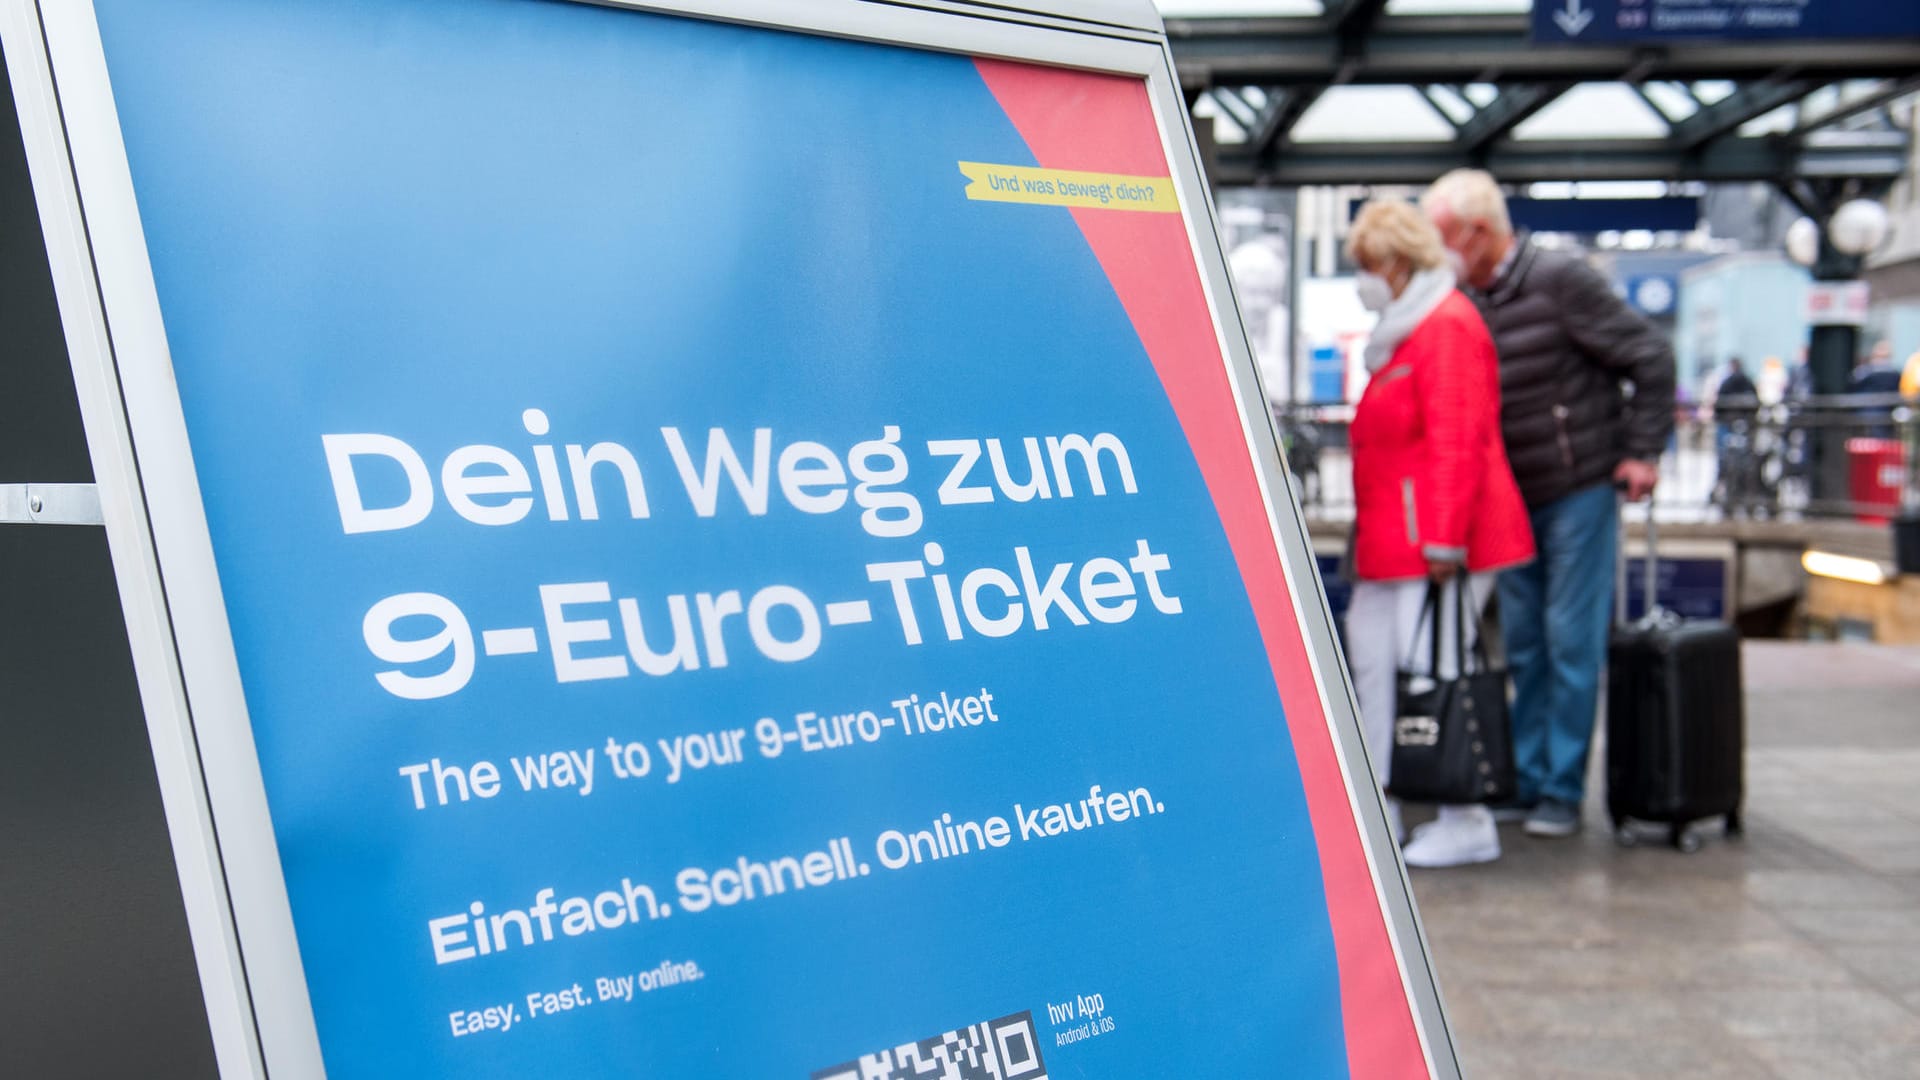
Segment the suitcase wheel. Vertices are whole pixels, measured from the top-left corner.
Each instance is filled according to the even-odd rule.
[[[1690,854],[1699,851],[1702,845],[1702,840],[1694,830],[1685,825],[1675,824],[1669,829],[1669,839],[1671,846],[1683,853]]]
[[[1614,838],[1617,845],[1624,848],[1629,848],[1637,846],[1639,842],[1639,835],[1630,822],[1623,820],[1616,823],[1614,829]]]
[[[1724,827],[1725,833],[1729,838],[1738,838],[1744,835],[1744,829],[1741,812],[1737,807],[1726,815]]]

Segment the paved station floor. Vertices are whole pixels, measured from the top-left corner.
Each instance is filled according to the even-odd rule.
[[[1826,1080],[1920,1077],[1920,650],[1845,644],[1751,642],[1744,653],[1749,735],[1746,836],[1730,843],[1711,828],[1703,851],[1685,856],[1655,838],[1632,850],[1616,846],[1600,800],[1605,784],[1595,775],[1582,834],[1566,841],[1529,838],[1516,826],[1502,828],[1503,859],[1491,865],[1412,874],[1466,1075],[1479,1080],[1611,1077],[1768,1078]]]

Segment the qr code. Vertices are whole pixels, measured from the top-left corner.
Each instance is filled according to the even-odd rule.
[[[813,1072],[810,1080],[1048,1080],[1029,1010],[981,1023],[864,1055],[860,1059]]]

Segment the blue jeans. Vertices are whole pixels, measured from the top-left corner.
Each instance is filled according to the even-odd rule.
[[[1500,617],[1516,690],[1511,718],[1519,801],[1530,805],[1546,798],[1578,807],[1582,801],[1610,623],[1618,539],[1618,508],[1614,489],[1605,483],[1576,492],[1529,512],[1539,557],[1531,564],[1502,573],[1499,581]]]

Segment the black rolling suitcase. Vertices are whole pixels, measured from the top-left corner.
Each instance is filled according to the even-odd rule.
[[[1683,619],[1656,606],[1657,532],[1649,512],[1645,616],[1629,625],[1626,620],[1626,582],[1623,526],[1616,589],[1616,620],[1609,646],[1606,749],[1608,806],[1617,839],[1625,846],[1638,842],[1634,822],[1666,824],[1671,845],[1685,852],[1697,851],[1701,841],[1690,826],[1704,818],[1723,817],[1728,835],[1738,835],[1743,794],[1744,716],[1739,636],[1735,627],[1715,620]]]

